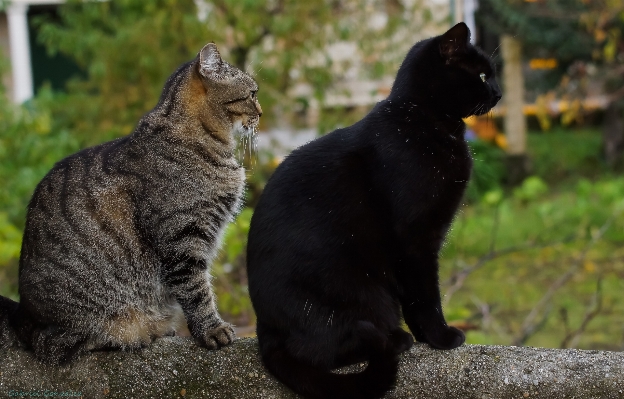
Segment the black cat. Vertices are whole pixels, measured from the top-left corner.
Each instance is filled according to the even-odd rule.
[[[257,315],[257,333],[263,362],[271,373],[293,390],[308,398],[379,398],[392,387],[397,373],[398,355],[412,346],[413,338],[400,327],[401,314],[416,339],[438,349],[451,349],[461,345],[465,338],[461,331],[446,324],[441,307],[438,280],[438,253],[461,200],[471,172],[471,157],[464,139],[465,126],[461,118],[489,111],[501,97],[493,65],[487,56],[469,43],[470,32],[464,23],[459,23],[443,35],[419,42],[411,49],[399,70],[389,97],[376,105],[366,117],[350,127],[338,130],[298,148],[279,166],[268,183],[252,218],[248,246],[248,267],[250,295]],[[361,373],[345,375],[330,373],[334,367],[369,360],[368,367]]]

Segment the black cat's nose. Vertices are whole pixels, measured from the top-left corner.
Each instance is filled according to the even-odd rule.
[[[492,89],[492,97],[494,97],[494,103],[495,103],[499,102],[502,97],[503,99],[503,94],[498,86],[499,85],[494,85],[494,87]]]
[[[502,97],[502,93],[498,90],[496,90],[493,94],[493,102],[492,100],[493,106],[497,104]]]

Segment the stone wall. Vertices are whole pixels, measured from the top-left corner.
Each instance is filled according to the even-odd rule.
[[[296,398],[296,396],[267,374],[259,360],[256,340],[250,338],[237,340],[234,344],[218,351],[208,351],[197,346],[189,338],[162,338],[146,349],[132,353],[112,352],[95,352],[82,358],[71,367],[59,368],[44,366],[27,353],[17,349],[0,350],[0,397],[71,397],[94,398],[208,398],[221,399]],[[425,345],[418,344],[402,356],[396,389],[387,394],[386,398],[469,399],[545,398],[606,399],[624,398],[624,353],[593,351],[545,349],[514,347],[466,345],[451,351],[434,350]]]

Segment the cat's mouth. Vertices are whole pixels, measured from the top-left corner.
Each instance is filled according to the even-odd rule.
[[[489,103],[490,104],[481,103],[476,106],[472,113],[473,115],[477,115],[478,116],[486,114],[497,104],[498,100],[494,100]]]
[[[246,130],[252,134],[256,132],[258,127],[259,121],[259,117],[260,116],[256,115],[255,116],[249,117],[248,116],[247,121],[242,123],[242,128]]]
[[[487,114],[491,109],[493,107],[491,107],[484,105],[482,106],[481,106],[475,110],[474,115],[480,116],[481,115]]]
[[[236,136],[242,137],[245,136],[252,136],[257,132],[259,120],[259,118],[256,114],[256,116],[244,116],[234,122],[232,129],[232,133]]]
[[[239,151],[239,160],[242,165],[245,159],[247,158],[251,160],[251,165],[253,165],[253,154],[257,153],[257,145],[258,137],[257,133],[258,129],[259,116],[251,116],[245,117],[235,123],[234,134],[238,137],[239,143],[238,147]]]

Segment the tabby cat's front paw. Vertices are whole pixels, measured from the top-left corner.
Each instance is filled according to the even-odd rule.
[[[427,342],[433,347],[437,349],[444,349],[446,350],[455,348],[461,346],[465,341],[465,334],[460,330],[454,327],[450,327],[446,326],[444,329],[436,331],[436,333],[428,337]]]
[[[208,349],[213,350],[217,349],[220,347],[231,344],[235,338],[235,334],[232,325],[228,323],[224,322],[214,329],[208,330],[204,333],[203,343]]]

